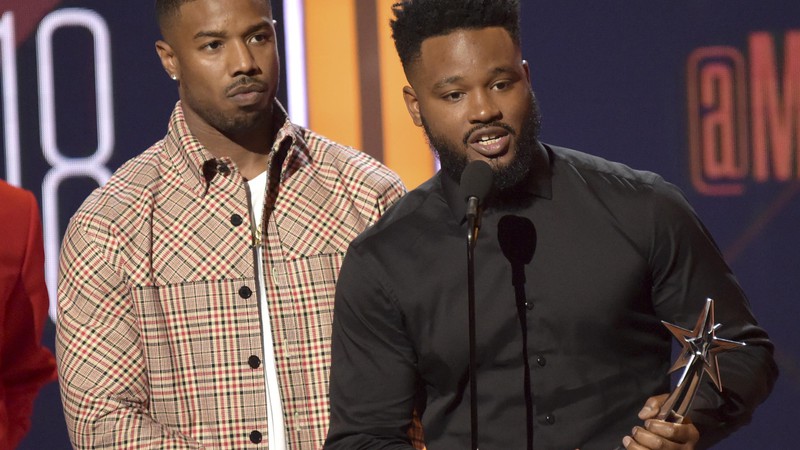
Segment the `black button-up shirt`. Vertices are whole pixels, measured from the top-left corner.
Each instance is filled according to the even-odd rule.
[[[668,392],[672,338],[660,320],[692,328],[708,297],[714,298],[719,337],[747,342],[748,346],[719,356],[724,393],[719,395],[707,379],[695,403],[697,412],[692,416],[707,444],[747,421],[753,409],[767,396],[777,374],[767,334],[757,326],[743,294],[713,242],[677,188],[655,175],[564,148],[539,146],[530,183],[510,199],[487,201],[475,252],[478,382],[479,448],[484,449],[612,449],[639,421],[637,414],[649,396]],[[331,426],[326,449],[408,448],[406,433],[415,407],[421,415],[428,450],[468,448],[470,441],[469,360],[465,205],[455,181],[440,173],[400,201],[382,220],[352,243],[340,274],[335,305],[331,378]]]

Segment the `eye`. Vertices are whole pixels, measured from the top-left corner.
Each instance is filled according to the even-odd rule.
[[[446,100],[454,102],[457,101],[461,100],[465,95],[465,93],[457,91],[453,92],[449,92],[442,97]]]
[[[206,43],[202,48],[206,50],[212,51],[217,50],[222,47],[222,42],[220,41],[213,41]]]
[[[256,34],[251,37],[250,40],[253,43],[264,43],[268,41],[269,37],[265,34]]]
[[[495,90],[499,90],[501,91],[506,89],[511,86],[511,82],[507,81],[499,81],[493,85],[493,89]]]

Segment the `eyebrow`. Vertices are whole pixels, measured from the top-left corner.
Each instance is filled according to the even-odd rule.
[[[456,83],[457,82],[463,80],[463,76],[450,76],[452,77],[447,77],[441,80],[434,84],[433,88],[436,89],[440,89],[450,84]]]
[[[464,76],[455,75],[448,77],[442,79],[433,85],[433,89],[440,89],[445,87],[450,84],[456,83],[464,79]],[[493,69],[490,73],[493,77],[501,74],[514,73],[513,68],[505,66],[501,66]]]
[[[228,33],[224,31],[218,31],[212,30],[210,31],[201,31],[197,33],[193,36],[193,39],[214,38],[224,38],[228,36]],[[252,26],[247,29],[244,34],[248,35],[261,30],[269,30],[270,28],[268,22],[264,22]]]
[[[499,66],[501,67],[497,67],[492,71],[492,75],[497,75],[510,73],[514,73],[516,72],[512,67],[504,66]]]

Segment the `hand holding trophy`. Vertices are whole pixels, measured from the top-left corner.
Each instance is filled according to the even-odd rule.
[[[695,325],[694,329],[690,330],[662,321],[672,334],[683,346],[681,354],[670,369],[669,373],[684,369],[675,388],[660,409],[657,418],[668,422],[681,423],[688,412],[704,374],[708,374],[719,391],[723,389],[717,362],[717,355],[722,352],[745,345],[745,343],[716,338],[715,331],[722,325],[714,322],[714,300],[709,298]]]
[[[656,418],[671,423],[684,423],[684,419],[688,413],[704,374],[708,373],[719,392],[723,389],[717,362],[717,355],[722,352],[745,345],[745,343],[716,338],[715,332],[722,326],[714,321],[714,300],[709,298],[699,316],[694,329],[690,330],[662,321],[664,325],[682,345],[681,353],[671,368],[668,373],[673,373],[683,367],[683,371],[674,390],[662,405]],[[619,446],[614,450],[624,450],[624,446]]]

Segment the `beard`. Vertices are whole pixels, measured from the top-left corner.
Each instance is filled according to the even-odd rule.
[[[266,107],[254,105],[248,108],[243,108],[233,114],[221,111],[218,107],[194,95],[188,88],[184,93],[184,102],[206,123],[221,133],[230,137],[251,131],[259,127],[263,127],[271,123],[272,117],[273,104],[271,100]],[[240,85],[255,84],[265,86],[262,82],[251,77],[243,76],[227,87],[226,92]]]
[[[491,126],[500,127],[509,132],[515,139],[514,156],[508,164],[498,167],[493,166],[493,189],[499,194],[514,189],[527,179],[533,165],[534,150],[539,134],[541,126],[541,116],[535,96],[532,91],[529,109],[524,119],[520,130],[515,130],[509,125],[501,121],[480,125],[468,131],[460,143],[453,142],[441,135],[433,133],[423,115],[421,120],[430,146],[439,159],[442,171],[456,181],[460,180],[461,175],[469,161],[465,150],[468,145],[469,136],[478,129]]]

